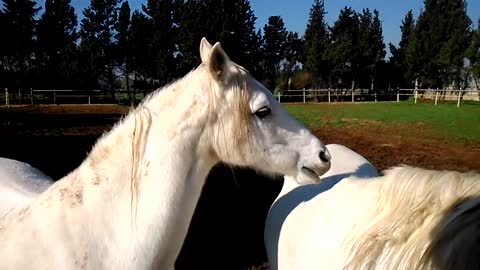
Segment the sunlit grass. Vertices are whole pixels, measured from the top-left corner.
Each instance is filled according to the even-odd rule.
[[[283,104],[284,108],[296,118],[308,126],[354,124],[370,120],[381,122],[381,124],[424,124],[423,128],[430,129],[437,135],[448,139],[477,142],[480,142],[480,102],[463,102],[459,108],[455,103],[447,103],[435,105],[428,103],[415,103],[411,101],[406,101],[402,102],[353,103],[344,103],[330,104],[326,103],[294,104]]]

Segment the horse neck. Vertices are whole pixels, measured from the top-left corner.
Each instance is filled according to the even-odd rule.
[[[84,193],[90,203],[87,207],[98,213],[93,216],[104,227],[106,223],[111,228],[105,228],[109,233],[117,232],[118,249],[128,248],[124,251],[137,259],[135,263],[151,264],[167,252],[178,253],[180,249],[208,172],[218,161],[212,153],[207,132],[209,105],[208,89],[199,83],[191,85],[195,78],[177,82],[150,98],[131,113],[107,135],[100,139],[88,157],[75,174],[81,176],[85,183]],[[133,237],[124,237],[133,233]]]

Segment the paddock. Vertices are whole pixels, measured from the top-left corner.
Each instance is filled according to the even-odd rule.
[[[188,235],[180,256],[177,261],[177,269],[262,269],[266,259],[263,243],[263,228],[266,215],[271,203],[281,189],[282,183],[259,175],[251,171],[235,169],[220,166],[212,170],[197,207]],[[84,158],[97,138],[106,130],[112,127],[113,123],[128,111],[129,107],[114,105],[36,105],[5,108],[0,108],[0,136],[2,143],[0,150],[0,156],[19,160],[29,163],[56,180],[76,167]],[[381,170],[402,163],[434,169],[447,169],[463,171],[480,169],[480,136],[451,139],[447,135],[430,133],[428,126],[424,121],[388,124],[383,122],[366,118],[352,118],[345,114],[340,122],[333,118],[307,119],[295,110],[303,106],[317,106],[326,110],[342,110],[347,106],[363,106],[359,104],[317,104],[297,105],[283,104],[296,116],[306,123],[323,142],[344,144],[369,159],[375,167]],[[480,118],[474,118],[470,124],[480,126]]]

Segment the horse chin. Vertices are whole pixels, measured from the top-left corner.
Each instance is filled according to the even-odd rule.
[[[307,167],[302,167],[299,172],[296,178],[295,177],[296,182],[300,185],[313,184],[317,184],[321,181],[320,176],[311,169]]]

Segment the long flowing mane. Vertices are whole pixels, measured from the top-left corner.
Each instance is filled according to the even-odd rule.
[[[387,170],[381,178],[378,189],[378,207],[371,212],[369,217],[359,224],[359,228],[367,228],[354,230],[346,239],[350,239],[352,250],[348,269],[461,269],[478,269],[478,257],[480,250],[480,229],[478,225],[480,218],[480,174],[473,172],[464,173],[449,171],[437,171],[405,166],[401,166]]]

